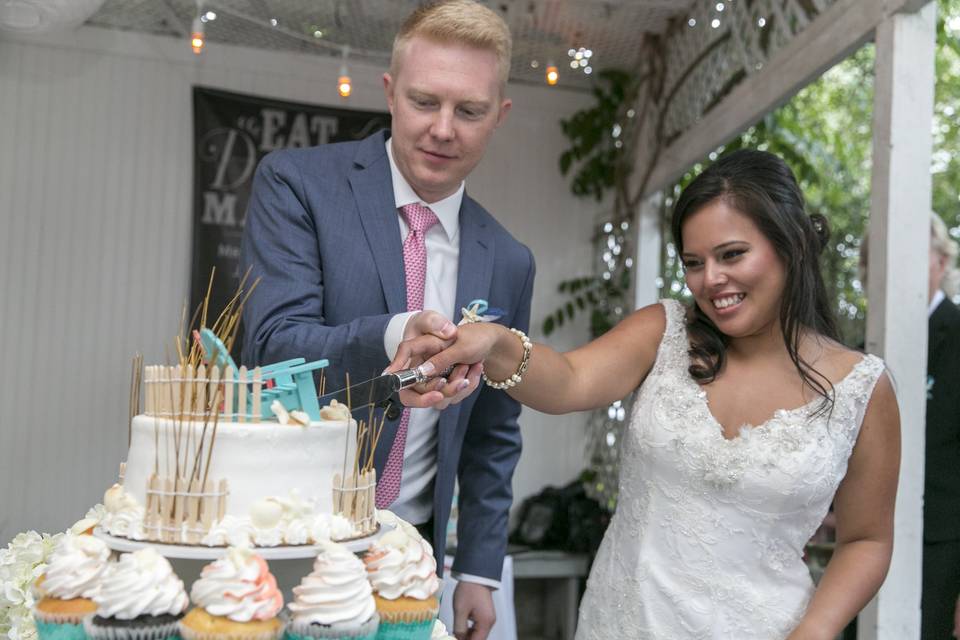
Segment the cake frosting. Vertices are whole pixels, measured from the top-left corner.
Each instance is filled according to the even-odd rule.
[[[49,559],[42,585],[43,592],[50,596],[65,600],[77,598],[93,598],[108,567],[110,551],[102,541],[91,536],[67,534],[62,537]]]
[[[371,586],[367,579],[366,570],[362,561],[345,547],[335,543],[326,543],[314,563],[312,571],[293,590],[295,600],[287,606],[293,614],[293,622],[300,625],[310,624],[359,626],[367,622],[374,616],[376,609]]]
[[[268,421],[256,423],[217,422],[215,446],[205,475],[215,486],[223,479],[228,483],[222,518],[218,515],[206,530],[191,539],[191,530],[185,525],[175,532],[172,542],[213,546],[271,546],[313,544],[331,539],[340,540],[355,537],[359,533],[350,521],[334,514],[333,483],[335,474],[348,475],[356,456],[356,423],[343,417],[338,407],[326,414],[335,419],[312,422],[305,426],[293,422],[286,424]],[[133,418],[130,444],[123,483],[110,488],[104,497],[105,514],[100,525],[110,534],[137,540],[153,539],[145,528],[148,483],[152,473],[171,474],[177,467],[174,442],[211,442],[212,424],[167,419],[139,415]]]
[[[192,585],[190,597],[194,603],[212,615],[225,617],[237,622],[248,622],[252,620],[269,620],[275,618],[283,607],[283,597],[277,586],[276,580],[269,570],[267,563],[249,548],[231,547],[223,557],[204,567],[200,578]]]
[[[98,607],[97,615],[101,617],[128,620],[144,615],[160,616],[165,614],[179,615],[188,607],[188,599],[183,583],[173,571],[167,559],[157,553],[154,549],[148,547],[135,552],[121,555],[119,561],[110,564],[93,599]]]
[[[418,535],[413,535],[400,525],[399,527],[385,534],[373,543],[364,559],[370,582],[373,588],[381,597],[391,600],[407,597],[422,600],[432,597],[439,589],[440,583],[436,573],[436,563],[431,545]]]
[[[431,635],[431,640],[455,640],[455,638],[448,633],[448,631],[443,622],[438,619],[434,623]]]

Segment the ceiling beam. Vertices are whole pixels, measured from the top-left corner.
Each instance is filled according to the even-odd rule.
[[[171,5],[169,0],[163,0],[159,3],[167,17],[167,21],[172,29],[173,29],[180,38],[187,38],[190,33],[190,25],[186,25],[181,21],[180,17]]]
[[[748,76],[730,92],[728,96],[661,152],[646,189],[647,195],[669,186],[694,164],[775,109],[785,103],[805,86],[874,37],[875,28],[892,15],[928,3],[924,0],[839,0],[812,21],[806,28],[769,59],[762,69]]]

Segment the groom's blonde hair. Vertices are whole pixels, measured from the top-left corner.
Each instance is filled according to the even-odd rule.
[[[399,60],[405,46],[411,39],[418,36],[443,43],[457,43],[493,52],[497,56],[501,95],[504,93],[510,69],[512,41],[508,26],[497,13],[473,0],[442,0],[427,3],[417,8],[406,18],[394,40],[390,70],[391,75],[397,77]]]

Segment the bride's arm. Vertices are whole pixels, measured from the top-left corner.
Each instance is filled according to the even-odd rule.
[[[868,406],[858,438],[849,462],[847,473],[836,494],[834,504],[837,523],[837,538],[835,551],[803,618],[788,640],[834,639],[877,592],[884,580],[890,563],[893,543],[894,511],[900,456],[900,423],[898,406],[889,380],[885,373],[878,381]]]
[[[653,365],[659,344],[665,328],[665,313],[662,305],[654,304],[634,312],[601,337],[570,352],[560,353],[543,344],[534,345],[521,383],[506,391],[521,403],[543,412],[558,414],[604,406],[626,396],[642,382]],[[505,380],[515,373],[523,355],[523,344],[517,335],[501,325],[478,323],[459,327],[455,343],[431,357],[425,364],[428,371],[443,371],[456,364],[483,363],[485,373],[493,381]],[[401,344],[390,370],[402,368],[404,364],[435,353],[437,341],[428,339],[409,341]],[[405,397],[403,402],[412,406],[421,406],[416,398]]]

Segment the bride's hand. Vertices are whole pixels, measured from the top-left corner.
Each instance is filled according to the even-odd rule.
[[[441,409],[464,400],[478,387],[483,369],[483,361],[491,351],[497,339],[497,326],[478,324],[470,324],[459,327],[455,341],[441,340],[429,334],[401,342],[394,359],[385,371],[390,372],[419,365],[423,375],[432,376],[439,372],[452,371],[445,380],[434,380],[400,392],[400,398],[404,405],[412,407],[433,407]]]

